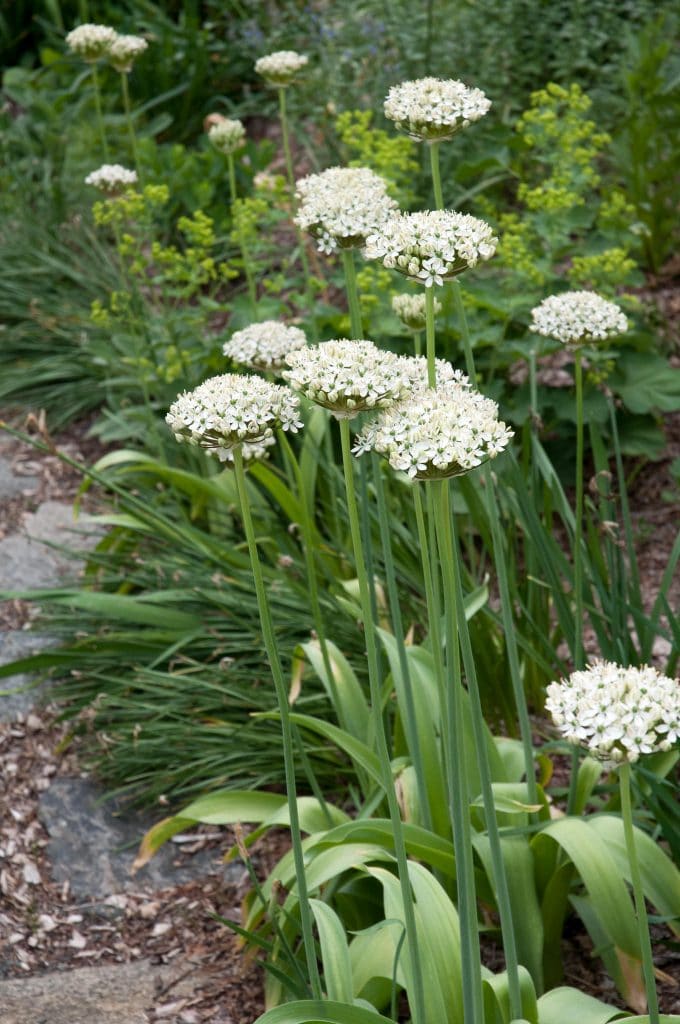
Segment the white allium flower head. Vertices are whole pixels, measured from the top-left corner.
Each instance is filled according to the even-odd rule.
[[[96,188],[100,191],[109,195],[116,195],[135,185],[137,181],[137,173],[118,164],[105,164],[85,177],[85,183]]]
[[[244,144],[246,134],[244,124],[239,120],[218,116],[220,120],[215,120],[209,128],[208,135],[210,142],[221,152],[226,155],[232,154]]]
[[[236,374],[225,374],[207,380],[192,391],[181,394],[172,405],[166,417],[166,421],[178,441],[201,447],[225,461],[225,453],[242,444],[251,446],[247,451],[248,455],[263,454],[276,427],[295,432],[302,426],[299,416],[299,399],[288,388],[271,383],[259,377]]]
[[[292,84],[298,74],[308,63],[308,57],[295,51],[287,50],[273,52],[258,59],[255,64],[255,71],[262,76],[269,85],[279,88]]]
[[[316,403],[330,410],[337,419],[349,419],[364,411],[385,407],[407,393],[410,385],[409,371],[404,359],[389,351],[380,349],[368,340],[342,340],[329,341],[290,353],[286,359],[290,369],[282,374],[294,389]]]
[[[412,479],[423,480],[442,479],[461,475],[501,453],[507,446],[514,433],[498,417],[497,404],[456,380],[442,382],[435,388],[422,388],[405,400],[395,403],[364,428],[357,437],[354,452],[358,454],[373,450],[384,456],[393,469],[407,473]]]
[[[603,298],[596,293],[588,291],[568,291],[544,299],[532,312],[531,330],[541,335],[552,338],[568,345],[580,345],[595,341],[601,341],[626,332],[628,328],[627,318],[616,304]]]
[[[302,329],[273,320],[269,320],[250,325],[234,333],[223,347],[223,353],[237,363],[256,370],[277,372],[286,366],[286,356],[292,351],[303,348],[307,345],[307,338]]]
[[[410,381],[409,394],[413,394],[416,390],[429,387],[428,378],[428,364],[426,356],[403,356],[402,361],[402,366]],[[451,383],[467,389],[471,386],[469,378],[464,372],[456,368],[448,361],[441,359],[435,359],[435,369],[437,385]]]
[[[405,293],[394,295],[392,299],[392,309],[408,329],[415,332],[422,331],[426,325],[426,296],[421,292],[414,294]],[[441,312],[443,305],[435,298],[434,307],[435,316]]]
[[[384,266],[418,280],[427,287],[438,285],[493,255],[498,241],[488,223],[469,215],[447,210],[436,210],[411,213],[394,212],[374,234],[368,236],[364,252],[366,259],[380,259]]]
[[[334,167],[320,173],[310,175],[296,182],[296,193],[298,208],[294,223],[318,238],[320,251],[330,253],[336,248],[354,248],[365,245],[367,236],[378,230],[398,205],[387,193],[387,182],[367,167],[349,168]]]
[[[122,73],[127,73],[131,72],[135,60],[148,49],[148,41],[142,37],[134,35],[117,34],[108,51],[108,58],[114,69]]]
[[[91,23],[85,23],[77,27],[67,34],[65,41],[68,48],[75,54],[79,56],[89,63],[94,62],[108,55],[111,47],[117,36],[116,32],[112,27]]]
[[[590,753],[611,765],[625,761],[634,762],[643,754],[668,750],[680,740],[680,682],[662,675],[652,667],[623,667],[608,661],[596,661],[586,669],[574,673],[560,682],[552,682],[547,689],[546,707],[560,731],[570,743],[587,748]]]
[[[384,104],[385,117],[395,122],[397,128],[418,140],[432,142],[451,138],[457,131],[486,114],[492,104],[481,90],[468,87],[459,81],[427,77],[401,83],[390,88]]]

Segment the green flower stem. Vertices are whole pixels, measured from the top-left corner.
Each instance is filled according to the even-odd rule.
[[[352,339],[361,339],[363,331],[359,298],[357,286],[354,253],[353,249],[342,249],[342,259],[350,319],[350,331]]]
[[[430,162],[435,202],[435,207],[440,210],[444,208],[439,159],[439,142],[430,142],[428,145],[430,156]]]
[[[123,103],[131,146],[133,159],[140,183],[142,178],[136,137],[132,115],[128,84],[128,76],[126,72],[121,72],[120,74]]]
[[[454,553],[449,502],[448,481],[440,481],[438,487],[437,525],[439,534],[439,561],[441,566],[445,591],[449,600],[445,600],[446,620],[446,644],[448,680],[442,711],[447,758],[449,788],[456,868],[456,875],[461,938],[461,953],[464,1017],[466,1023],[479,1024],[483,1021],[483,1010],[481,960],[479,943],[471,827],[469,813],[469,787],[467,776],[462,700],[462,685],[457,617],[459,613],[455,596]]]
[[[426,1024],[425,1000],[413,898],[409,877],[402,823],[394,785],[382,711],[382,688],[380,682],[378,655],[369,581],[364,560],[359,517],[354,480],[354,470],[352,458],[349,419],[339,419],[348,514],[358,580],[367,654],[371,705],[378,759],[391,822],[404,911],[404,919],[414,984],[412,1014],[413,1024]]]
[[[436,356],[435,329],[435,291],[434,286],[425,288],[426,312],[426,346],[427,360],[428,386],[432,388],[436,387],[436,367],[435,360]]]
[[[414,352],[415,356],[420,356],[422,351],[422,332],[417,330],[414,334]]]
[[[243,237],[243,232],[239,230],[239,242],[249,298],[253,317],[256,317],[257,311],[257,295],[256,284],[246,246]],[[237,199],[235,168],[233,152],[227,155],[230,196],[232,211]]]
[[[467,683],[471,712],[473,736],[476,749],[482,794],[502,935],[508,981],[511,1016],[518,1019],[522,1016],[522,1007],[517,950],[507,878],[503,859],[500,836],[496,815],[491,776],[486,750],[485,725],[470,635],[465,614],[459,549],[451,508],[448,481],[443,481],[440,487],[439,519],[438,526],[444,541],[442,562],[448,600],[446,606],[454,605],[459,639]]]
[[[529,800],[533,804],[539,803],[535,773],[531,725],[520,664],[511,596],[504,547],[504,539],[490,465],[487,461],[483,468],[483,479],[485,487],[487,509],[490,523],[501,607],[501,616],[514,698],[519,722]],[[459,283],[454,280],[454,295],[464,348],[467,373],[474,388],[478,383],[472,346]]]
[[[230,196],[231,205],[233,206],[237,199],[237,194],[235,170],[235,165],[233,153],[228,153],[227,155]]]
[[[416,711],[411,674],[406,649],[397,582],[391,543],[391,531],[379,456],[374,451],[371,455],[371,461],[378,508],[380,534],[390,612],[403,682],[406,705],[406,714],[403,718],[412,760],[415,772],[418,797],[423,823],[428,830],[432,830],[432,815],[427,790],[423,757],[418,733]]]
[[[245,472],[241,447],[237,446],[233,451],[235,476],[252,569],[257,601],[264,641],[272,673],[280,713],[284,755],[284,763],[295,871],[298,890],[302,934],[307,966],[313,998],[321,998],[322,993],[312,926],[312,919],[307,888],[304,859],[297,801],[293,743],[288,696],[266,593],[257,547],[257,543],[247,490]]]
[[[279,112],[286,170],[291,199],[295,193],[295,181],[290,142],[287,113],[286,96],[286,87],[278,87],[279,108]]]
[[[630,789],[631,767],[629,762],[624,761],[619,768],[619,775],[622,815],[627,853],[628,857],[638,926],[644,977],[648,1004],[649,1020],[650,1024],[660,1024],[659,1009],[654,970],[652,950],[647,918],[642,878],[635,843]]]
[[[574,560],[575,633],[574,637],[573,660],[575,669],[583,669],[583,571],[582,548],[583,514],[583,481],[584,435],[583,384],[582,359],[581,350],[577,348],[574,353],[574,367],[576,394],[577,442],[576,449],[576,486],[575,509]]]
[[[91,63],[96,113],[100,136],[105,160],[108,161],[109,157],[109,153],[104,123],[101,101],[101,96],[98,73],[96,63]]]

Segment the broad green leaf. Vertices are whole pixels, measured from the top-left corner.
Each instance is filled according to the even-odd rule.
[[[608,1024],[609,1021],[618,1020],[622,1017],[622,1011],[615,1007],[606,1005],[593,997],[573,988],[565,986],[553,989],[540,997],[538,1001],[539,1024]]]
[[[351,942],[349,950],[356,996],[365,995],[370,987],[375,987],[376,979],[385,979],[391,984],[393,976],[402,988],[406,987],[406,978],[401,960],[397,963],[395,972],[395,957],[404,933],[404,926],[402,921],[385,920],[357,934]]]
[[[279,794],[256,791],[239,791],[219,790],[199,798],[191,803],[180,812],[181,817],[206,824],[260,823],[276,814],[286,803],[286,797]]]
[[[329,1001],[305,1000],[283,1004],[267,1011],[256,1020],[255,1024],[394,1024],[391,1020],[371,1010],[349,1004]]]
[[[634,960],[616,948],[606,932],[590,898],[586,895],[571,894],[569,898],[571,904],[581,918],[590,936],[594,948],[600,955],[607,973],[614,982],[618,990],[630,1008],[642,1011],[647,1008],[644,979],[640,962]]]
[[[202,627],[201,619],[196,615],[169,607],[168,604],[158,607],[163,600],[163,592],[156,592],[153,602],[134,596],[104,593],[92,591],[74,591],[63,596],[53,598],[54,603],[60,604],[79,609],[114,620],[132,622],[142,625],[166,627],[184,631],[191,631]],[[177,593],[173,592],[168,598],[173,601],[179,600]]]
[[[677,410],[680,406],[680,370],[669,365],[668,361],[662,356],[647,352],[639,352],[627,351],[621,355],[609,380],[612,389],[620,395],[625,405],[631,412],[640,414],[652,411],[668,412]]]
[[[341,922],[334,910],[327,904],[312,898],[310,902],[316,923],[320,942],[324,984],[328,999],[339,1002],[353,1003],[353,988],[352,969],[345,932]]]
[[[429,864],[435,869],[455,879],[455,863],[453,843],[418,825],[404,824],[403,829],[404,839],[407,852],[411,857]],[[349,841],[368,842],[383,845],[392,851],[394,844],[393,826],[388,819],[357,819],[331,829],[319,836],[315,845],[319,849]]]
[[[371,723],[370,708],[360,684],[350,664],[336,645],[326,640],[333,677],[330,681],[319,641],[311,641],[300,645],[334,704],[335,710],[342,728],[363,742],[370,745],[371,731]]]
[[[602,763],[591,757],[585,757],[581,762],[578,772],[574,806],[572,812],[573,816],[580,816],[583,812],[595,786],[602,774]]]
[[[536,993],[532,979],[528,971],[520,966],[519,971],[520,993],[522,1011],[524,1018],[511,1020],[510,1015],[510,993],[507,972],[496,975],[489,973],[483,978],[483,987],[485,1010],[485,1019],[491,1020],[495,1019],[494,1002],[503,1020],[513,1024],[539,1024],[538,1011]]]
[[[382,787],[382,780],[378,758],[368,746],[346,731],[315,717],[297,713],[291,713],[290,718],[294,723],[319,734],[331,742],[346,753],[358,765],[368,773],[375,783]],[[278,712],[268,712],[253,717],[278,718]]]

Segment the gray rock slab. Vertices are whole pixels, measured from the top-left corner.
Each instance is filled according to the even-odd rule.
[[[11,462],[0,455],[0,503],[18,495],[28,492],[29,493],[33,491],[37,488],[38,482],[37,478],[33,476],[23,476],[16,474],[12,468]]]
[[[169,968],[154,967],[144,959],[132,963],[109,966],[87,967],[69,971],[58,971],[28,978],[0,981],[0,1024],[147,1024],[151,1020],[154,1007],[159,1004],[157,992],[169,983]],[[177,988],[173,988],[173,993],[180,994]],[[162,1001],[168,1001],[169,996],[164,996]],[[186,992],[186,983],[181,988]]]
[[[150,861],[133,876],[131,870],[142,835],[158,821],[158,815],[133,811],[110,799],[102,803],[103,790],[93,780],[81,778],[62,778],[56,779],[40,797],[39,815],[49,834],[48,855],[54,880],[59,883],[69,882],[72,893],[79,897],[96,900],[124,891],[155,890],[184,883],[216,871],[222,872],[226,882],[241,879],[243,869],[240,864],[221,864],[221,850],[205,849],[192,854],[182,854],[181,848],[171,842],[166,843]]]
[[[9,591],[39,589],[57,586],[64,575],[73,573],[78,563],[51,545],[60,545],[76,551],[90,548],[95,540],[85,518],[75,522],[71,505],[54,501],[49,501],[42,504],[36,511],[24,516],[24,529],[0,540],[0,591]]]
[[[0,678],[0,721],[13,721],[20,715],[28,713],[32,707],[44,697],[47,689],[46,684],[30,685],[30,676],[26,674],[18,674],[11,677]],[[14,661],[36,654],[50,646],[54,641],[49,637],[40,634],[21,631],[8,631],[0,634],[0,665],[4,666]]]

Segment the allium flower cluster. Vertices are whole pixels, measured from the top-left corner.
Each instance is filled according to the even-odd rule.
[[[226,155],[232,154],[244,144],[246,134],[244,124],[239,120],[219,116],[219,120],[214,120],[208,131],[209,139],[216,149]]]
[[[636,761],[641,755],[670,749],[680,738],[680,683],[660,674],[652,667],[623,667],[611,662],[597,661],[584,670],[575,672],[567,679],[551,683],[547,690],[546,706],[557,726],[569,742],[589,749],[590,753],[610,764]]]
[[[110,46],[107,55],[110,62],[116,71],[123,73],[131,72],[135,60],[148,49],[148,42],[144,38],[133,35],[117,34]]]
[[[405,293],[394,295],[392,299],[392,309],[408,329],[415,332],[424,330],[426,323],[426,299],[424,293],[420,292],[416,294],[409,294]],[[442,309],[441,303],[435,299],[434,306],[435,315],[439,314]]]
[[[319,239],[319,251],[330,254],[337,248],[351,248],[363,246],[368,236],[377,230],[397,207],[397,203],[387,195],[387,182],[368,168],[346,168],[334,167],[318,174],[312,174],[298,181],[296,187],[298,207],[295,223]]]
[[[421,281],[427,287],[438,285],[493,255],[498,241],[489,225],[483,221],[469,215],[446,210],[410,213],[395,213],[373,234],[367,238],[364,254],[367,259],[380,259],[384,266]]]
[[[568,291],[547,298],[532,310],[531,330],[541,335],[555,339],[567,345],[579,345],[594,341],[601,341],[623,333],[628,329],[628,320],[616,304],[603,298],[596,293],[587,291]]]
[[[224,460],[232,449],[244,443],[251,446],[247,455],[263,454],[276,427],[295,432],[303,425],[299,419],[299,400],[288,388],[270,383],[262,378],[235,374],[226,374],[209,379],[192,391],[181,394],[172,405],[165,419],[177,441],[204,448]]]
[[[271,371],[278,371],[286,365],[286,357],[292,351],[306,347],[307,341],[304,331],[294,326],[289,326],[273,319],[250,325],[234,333],[223,347],[223,353],[237,363],[256,370]]]
[[[402,361],[402,366],[410,381],[409,394],[413,394],[418,389],[428,388],[428,364],[426,356],[403,356]],[[435,369],[437,385],[451,383],[464,388],[471,387],[469,377],[462,371],[456,368],[448,361],[441,359],[435,359]]]
[[[255,64],[255,71],[263,77],[269,85],[280,88],[292,84],[298,74],[308,63],[308,57],[293,51],[284,50],[274,52],[258,59]]]
[[[136,184],[138,179],[137,173],[118,164],[105,164],[85,177],[85,183],[108,195],[117,195]]]
[[[111,47],[117,37],[116,31],[112,27],[90,23],[86,23],[77,27],[67,34],[65,41],[68,48],[87,62],[92,63],[108,55]]]
[[[492,104],[481,90],[467,87],[460,81],[427,77],[401,83],[390,88],[384,107],[385,116],[395,122],[397,128],[418,140],[432,142],[451,138],[457,131],[486,114]]]
[[[406,400],[395,403],[361,431],[356,440],[354,450],[357,455],[373,450],[385,456],[393,469],[407,473],[411,478],[420,480],[441,479],[461,475],[499,454],[506,448],[513,433],[498,417],[498,408],[495,402],[453,380],[442,383],[433,389],[423,388]]]
[[[413,371],[408,369],[407,361],[391,352],[377,348],[372,342],[365,340],[333,340],[290,353],[287,360],[290,369],[282,374],[292,387],[316,403],[330,410],[336,418],[352,418],[361,412],[386,406],[408,393]]]

